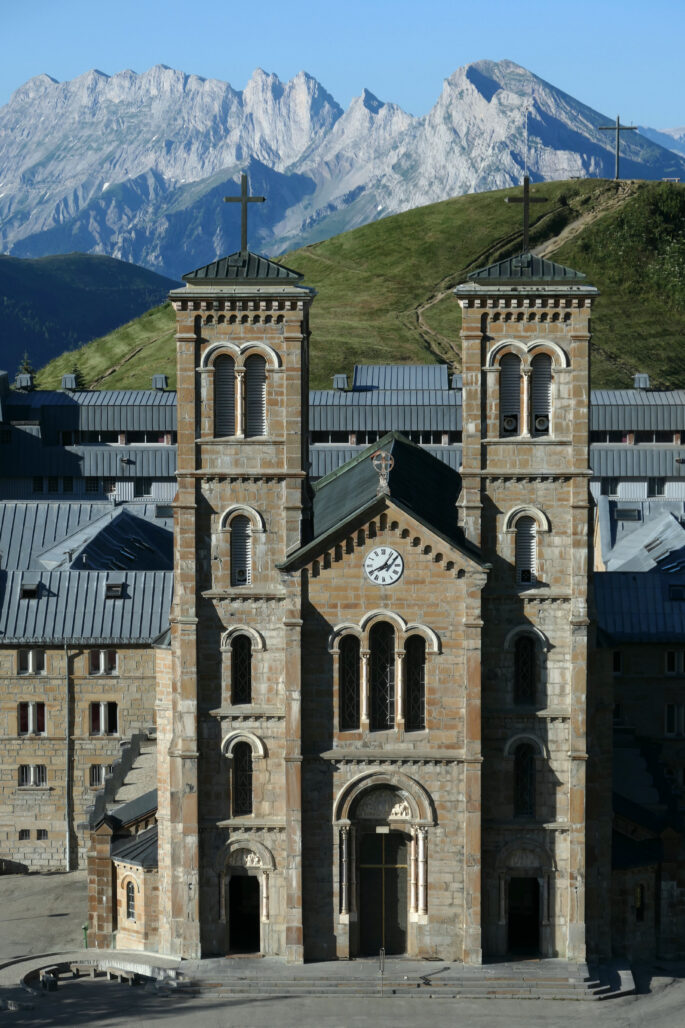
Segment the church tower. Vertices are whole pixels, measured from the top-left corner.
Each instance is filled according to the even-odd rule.
[[[463,396],[463,457],[460,520],[466,535],[492,566],[483,594],[482,711],[483,762],[482,857],[483,951],[492,955],[527,950],[578,961],[585,960],[585,801],[589,540],[588,452],[590,311],[597,290],[584,281],[584,275],[527,253],[477,271],[455,290],[462,310]]]
[[[184,276],[186,287],[170,294],[177,318],[178,401],[178,490],[175,506],[175,584],[170,672],[158,685],[160,951],[189,958],[242,950],[275,953],[302,960],[300,737],[300,645],[301,605],[297,580],[289,581],[276,567],[277,560],[302,543],[308,505],[306,490],[309,309],[314,293],[300,284],[301,275],[247,250],[245,224],[247,190],[243,187],[243,245],[241,250]]]

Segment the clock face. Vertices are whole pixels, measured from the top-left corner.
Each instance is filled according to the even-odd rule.
[[[368,553],[364,559],[364,571],[371,582],[381,585],[392,585],[398,581],[404,571],[404,562],[400,553],[392,547],[382,546],[374,549]]]

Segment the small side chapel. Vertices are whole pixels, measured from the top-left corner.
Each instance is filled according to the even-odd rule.
[[[312,486],[307,476],[309,311],[315,296],[298,273],[244,249],[184,276],[186,287],[170,294],[178,322],[178,492],[175,503],[175,586],[170,651],[158,651],[157,905],[145,947],[188,958],[246,952],[278,955],[291,962],[398,953],[478,964],[487,956],[524,953],[582,961],[586,958],[586,722],[589,546],[588,439],[590,311],[596,291],[579,273],[526,253],[475,272],[455,292],[463,323],[463,464],[459,473],[394,432]],[[127,926],[112,922],[92,925],[103,946]]]

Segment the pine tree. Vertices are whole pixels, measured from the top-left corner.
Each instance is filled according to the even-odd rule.
[[[71,372],[74,376],[75,380],[75,390],[81,390],[85,389],[85,383],[81,372],[77,364],[74,364]]]
[[[32,364],[27,350],[25,351],[22,359],[17,371],[17,375],[26,374],[35,374],[35,369]]]

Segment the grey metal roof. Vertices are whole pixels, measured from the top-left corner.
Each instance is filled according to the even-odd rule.
[[[71,567],[79,572],[83,570],[173,570],[173,532],[123,509],[118,509],[105,525],[91,535],[74,554]],[[71,547],[74,541],[73,537],[61,542],[58,549],[63,552],[64,545]],[[42,553],[39,558],[45,566],[46,554]],[[52,547],[53,555],[56,548]]]
[[[339,468],[364,450],[366,446],[340,446],[325,444],[315,444],[310,447],[311,473],[312,478],[320,478]],[[462,446],[422,446],[422,448],[457,472],[461,468],[462,458]]]
[[[158,804],[157,788],[146,792],[125,803],[119,805],[108,811],[107,816],[109,820],[118,822],[122,827],[156,811]]]
[[[467,277],[469,282],[535,282],[582,281],[587,277],[582,273],[530,253],[507,258],[471,272]]]
[[[163,390],[67,391],[35,390],[28,392],[11,391],[3,400],[3,416],[6,421],[22,421],[39,420],[44,438],[48,443],[57,443],[59,431],[73,429],[89,430],[130,431],[172,431],[176,429],[176,392]]]
[[[158,864],[158,830],[156,825],[146,830],[140,832],[131,838],[113,841],[111,848],[111,856],[113,860],[145,868],[156,868]]]
[[[394,364],[390,365],[354,365],[352,389],[407,390],[449,390],[449,371],[447,365],[437,364],[414,365],[410,364]]]
[[[259,281],[264,280],[297,281],[303,278],[302,274],[267,258],[249,251],[245,252],[238,251],[226,257],[219,258],[207,265],[199,268],[182,276],[183,280],[192,284],[208,282],[212,284]]]
[[[41,439],[14,428],[11,446],[0,446],[0,472],[4,478],[20,478],[38,475],[50,475],[78,477],[110,477],[120,479],[145,477],[158,478],[174,478],[177,465],[176,446],[148,444],[139,446],[97,445],[84,445],[68,447],[42,444]]]
[[[685,391],[681,390],[662,392],[639,390],[594,390],[591,395],[591,430],[640,430],[644,429],[663,430],[678,429],[685,426]]]
[[[384,432],[396,430],[404,432],[422,430],[449,431],[460,430],[462,414],[460,398],[455,400],[456,391],[420,390],[395,392],[385,390],[372,392],[348,392],[320,391],[310,395],[309,426],[311,431],[350,431],[373,430]]]
[[[173,589],[173,573],[166,571],[132,571],[117,573],[105,571],[79,571],[27,572],[0,572],[0,643],[28,644],[117,645],[152,643],[168,625]],[[107,582],[124,583],[124,598],[106,598],[105,589]],[[31,599],[21,597],[21,585],[38,584],[38,597]]]
[[[677,552],[685,549],[685,530],[675,516],[670,513],[664,513],[641,524],[633,532],[623,535],[605,559],[606,571],[648,571],[658,566],[665,570],[685,570],[685,564],[679,558]]]
[[[680,459],[685,459],[685,447],[678,447],[666,444],[649,444],[614,446],[593,443],[590,447],[590,465],[595,476],[602,477],[634,478],[661,477],[675,478],[685,476],[685,467],[676,462]]]
[[[685,637],[685,601],[672,599],[671,586],[681,584],[685,592],[685,572],[675,575],[656,569],[648,572],[595,572],[593,578],[598,624],[604,635],[614,642],[650,642],[657,643],[678,642],[682,644]]]

